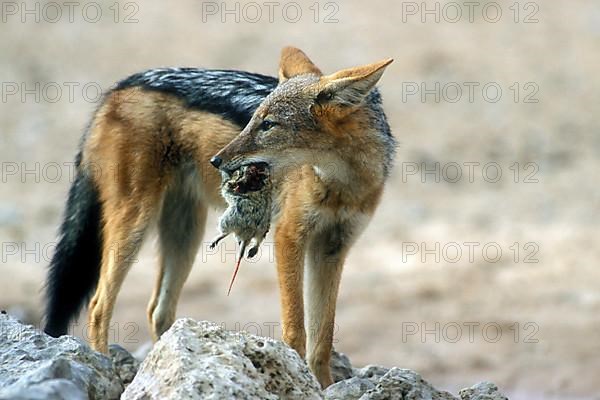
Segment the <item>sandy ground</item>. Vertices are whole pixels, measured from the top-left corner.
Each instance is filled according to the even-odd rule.
[[[455,22],[456,6],[439,3],[439,16],[421,13],[420,2],[358,2],[318,3],[319,16],[309,4],[296,3],[303,15],[295,24],[294,9],[275,8],[272,23],[264,5],[261,20],[242,2],[237,23],[233,15],[207,15],[209,3],[184,1],[168,6],[161,2],[119,3],[119,16],[107,5],[97,23],[92,9],[75,8],[72,23],[64,6],[59,21],[51,24],[56,12],[39,3],[41,22],[19,10],[3,10],[0,27],[2,91],[0,149],[2,165],[0,205],[0,240],[2,244],[0,306],[39,324],[42,309],[41,288],[70,180],[70,169],[79,137],[96,105],[96,88],[108,89],[114,81],[139,70],[159,66],[198,66],[241,69],[275,74],[280,47],[290,44],[303,48],[326,72],[391,56],[395,58],[380,85],[393,131],[400,142],[397,161],[380,208],[348,259],[340,292],[335,340],[337,349],[348,354],[355,365],[374,363],[415,369],[437,386],[453,390],[484,380],[494,381],[513,399],[559,399],[600,398],[597,376],[600,368],[599,211],[600,126],[598,122],[600,41],[600,5],[593,1],[516,3],[510,1],[482,2],[469,22],[469,10],[459,2],[463,18]],[[257,262],[244,264],[230,298],[225,295],[234,257],[232,241],[225,243],[230,252],[211,255],[203,245],[183,294],[177,315],[221,322],[230,329],[242,329],[276,337],[280,335],[277,286],[270,237]],[[112,339],[133,350],[149,339],[144,310],[155,278],[154,242],[149,241],[130,273],[117,303]],[[207,238],[215,234],[215,212],[207,225]],[[73,331],[83,336],[82,321]],[[503,14],[498,18],[493,5],[498,4]]]

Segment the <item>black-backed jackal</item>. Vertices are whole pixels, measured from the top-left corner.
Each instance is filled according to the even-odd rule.
[[[279,79],[247,72],[185,68],[156,69],[134,75],[122,81],[106,95],[82,141],[77,160],[77,174],[69,194],[56,252],[51,262],[47,284],[47,333],[56,336],[67,333],[68,325],[92,293],[89,309],[91,346],[106,353],[109,326],[117,294],[150,225],[158,225],[160,260],[159,274],[147,311],[155,340],[174,322],[177,302],[201,242],[208,206],[225,207],[219,192],[220,176],[216,168],[230,171],[247,164],[267,163],[272,171],[274,236],[284,340],[307,360],[310,368],[324,388],[333,382],[329,368],[337,294],[344,260],[350,247],[374,213],[393,159],[395,146],[375,85],[392,59],[324,75],[301,50],[289,47],[282,50]]]

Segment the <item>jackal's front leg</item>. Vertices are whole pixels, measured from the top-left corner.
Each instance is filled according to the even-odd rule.
[[[324,231],[316,235],[310,240],[307,255],[306,281],[307,327],[308,336],[307,353],[307,360],[309,367],[324,389],[333,383],[330,367],[335,317],[336,303],[339,285],[348,244],[343,226],[337,226]]]
[[[303,295],[303,287],[304,241],[299,235],[296,223],[283,223],[275,230],[275,245],[277,268],[280,292],[282,328],[283,340],[295,350],[301,357],[305,357],[306,338],[304,326]]]

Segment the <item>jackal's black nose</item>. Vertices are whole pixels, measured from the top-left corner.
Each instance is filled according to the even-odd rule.
[[[221,158],[217,156],[213,156],[210,160],[210,163],[216,168],[220,168],[218,167],[222,164],[222,160]]]

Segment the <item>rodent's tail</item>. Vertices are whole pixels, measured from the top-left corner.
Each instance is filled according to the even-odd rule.
[[[229,286],[227,295],[229,296],[230,293],[234,282],[237,275],[242,258],[244,257],[245,251],[248,241],[244,240],[245,241],[242,241],[241,247],[237,257],[235,269]]]
[[[76,159],[77,172],[75,179],[70,189],[63,221],[60,228],[58,244],[50,264],[46,284],[46,320],[45,333],[56,337],[67,333],[69,323],[77,316],[82,306],[86,302],[97,285],[100,269],[102,244],[101,207],[98,191],[89,173],[81,164],[81,152]]]

